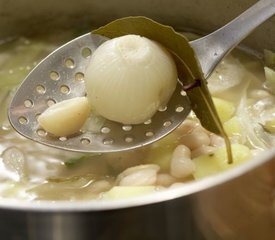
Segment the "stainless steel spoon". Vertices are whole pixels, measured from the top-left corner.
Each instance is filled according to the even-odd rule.
[[[153,118],[142,124],[130,126],[121,124],[106,120],[103,125],[100,132],[94,133],[90,131],[83,131],[73,136],[56,138],[41,129],[37,121],[37,116],[52,104],[70,98],[85,95],[85,88],[83,80],[85,76],[85,69],[88,63],[89,58],[95,49],[107,39],[98,35],[93,35],[89,33],[75,39],[61,47],[52,53],[33,69],[33,70],[26,78],[16,93],[11,103],[8,113],[11,124],[18,132],[24,136],[40,143],[62,149],[74,151],[91,153],[98,152],[112,152],[132,149],[149,144],[158,140],[177,128],[190,112],[190,103],[179,85],[168,105],[166,109],[161,109],[155,114]],[[275,14],[275,0],[260,0],[255,4],[235,19],[223,27],[201,39],[190,42],[197,55],[205,77],[207,78],[225,55],[258,26],[273,15]]]

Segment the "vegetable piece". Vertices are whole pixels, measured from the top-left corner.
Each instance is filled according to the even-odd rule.
[[[245,71],[247,71],[240,61],[231,55],[229,55],[223,59],[211,75],[207,80],[208,84],[208,88],[209,88],[212,94],[223,94],[224,96],[224,92],[229,91],[234,87],[235,87],[244,81],[244,75]]]
[[[161,171],[169,171],[172,154],[174,150],[178,144],[177,136],[173,133],[172,133],[157,141],[155,143],[151,144],[147,155],[144,162],[157,164],[160,168]]]
[[[264,52],[264,61],[266,66],[271,67],[275,67],[275,53],[272,51],[265,49]]]
[[[68,168],[74,168],[81,165],[84,162],[88,160],[92,160],[94,164],[95,163],[96,165],[96,163],[95,159],[92,159],[93,157],[98,156],[101,154],[95,153],[93,154],[89,154],[76,157],[73,157],[68,159],[64,161],[64,165]],[[96,166],[93,166],[93,170],[96,170]]]
[[[38,185],[28,189],[27,192],[32,195],[34,200],[77,200],[90,199],[94,199],[98,198],[99,193],[107,191],[111,188],[111,184],[107,181],[103,180],[98,180],[92,175],[82,175],[80,176],[76,176],[65,178],[52,179],[48,179],[45,183]]]
[[[228,120],[229,121],[224,122],[224,128],[229,137],[231,137],[236,136],[241,137],[243,136],[243,132],[241,124],[239,119],[237,119],[239,118],[235,116]]]
[[[81,164],[81,162],[85,161],[86,160],[90,159],[90,156],[89,155],[85,155],[80,157],[71,158],[65,161],[64,164],[67,168],[73,168]]]
[[[48,132],[56,136],[68,136],[73,134],[79,131],[82,126],[85,122],[89,114],[90,110],[90,106],[88,101],[86,97],[75,97],[77,98],[68,99],[51,106],[38,117],[38,123]]]
[[[267,121],[262,125],[265,131],[266,131],[273,134],[275,133],[275,119],[271,119],[273,120],[269,120]]]
[[[186,38],[182,35],[176,32],[172,27],[163,25],[145,17],[139,16],[135,17],[128,17],[119,19],[95,30],[91,33],[102,35],[111,38],[122,36],[128,34],[137,34],[158,42],[168,49],[174,56],[177,64],[178,76],[180,80],[188,89],[187,94],[191,101],[192,108],[201,122],[201,123],[206,129],[224,137],[227,148],[228,158],[228,162],[232,163],[232,156],[230,142],[224,130],[221,122],[216,111],[216,110],[199,65],[194,51]]]
[[[226,151],[225,147],[222,147],[217,149],[211,154],[202,155],[198,157],[193,159],[193,163],[194,162],[196,166],[196,170],[193,175],[196,179],[198,179],[211,175],[216,174],[222,171],[229,169],[246,161],[247,160],[251,159],[252,155],[250,149],[244,145],[240,144],[232,144],[232,148],[233,156],[234,163],[229,165],[227,164]]]
[[[5,167],[5,168],[11,172],[10,176],[13,180],[18,181],[22,180],[27,177],[28,173],[27,172],[27,165],[24,153],[18,148],[16,147],[10,147],[3,151],[3,152],[1,155],[2,160]]]
[[[275,71],[272,69],[268,67],[264,67],[265,77],[266,78],[265,87],[269,89],[273,92],[275,92]]]
[[[264,150],[268,149],[271,146],[265,141],[266,137],[262,127],[259,123],[262,122],[258,120],[260,120],[255,114],[251,114],[251,110],[247,96],[246,91],[248,88],[248,84],[247,86],[244,90],[243,94],[236,112],[236,116],[237,116],[240,122],[242,129],[243,132],[246,139],[246,143],[248,144],[255,149]],[[261,114],[257,114],[259,115],[258,117],[261,117]]]
[[[118,200],[127,198],[141,196],[152,192],[156,189],[155,188],[154,186],[116,186],[107,192],[103,194],[103,199],[110,200]]]
[[[177,72],[176,65],[170,53],[163,47],[159,44],[147,38],[136,35],[126,35],[121,37],[115,38],[107,41],[97,48],[92,57],[85,74],[85,80],[86,88],[91,105],[97,113],[108,119],[126,124],[140,124],[151,118],[161,106],[166,106],[176,87],[177,83]]]
[[[230,119],[233,115],[235,111],[235,107],[234,106],[231,102],[218,98],[213,98],[214,104],[218,113],[219,116],[222,122],[224,122]]]
[[[196,126],[192,131],[186,133],[179,137],[179,142],[187,147],[192,151],[202,146],[207,146],[210,144],[211,140],[207,131],[200,126]]]
[[[148,164],[146,165],[141,165],[128,168],[118,175],[117,179],[118,185],[123,186],[142,186],[153,185],[156,183],[157,177],[157,173],[160,169],[158,165],[152,164]]]
[[[98,115],[93,111],[89,116],[85,123],[81,129],[81,130],[86,131],[88,131],[92,133],[100,133],[101,130],[104,125],[106,118],[102,118],[104,117]]]
[[[172,156],[170,174],[173,176],[177,178],[184,178],[189,176],[192,175],[195,170],[195,165],[193,161],[191,159],[191,152],[189,148],[184,145],[178,145],[174,151]]]

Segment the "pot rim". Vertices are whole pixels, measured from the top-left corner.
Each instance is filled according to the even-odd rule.
[[[261,166],[272,160],[275,155],[275,148],[274,148],[262,153],[253,159],[249,161],[224,172],[209,176],[200,180],[195,180],[185,184],[185,186],[166,190],[131,198],[116,200],[85,200],[67,201],[69,200],[53,201],[46,200],[40,201],[23,200],[4,198],[0,200],[0,209],[4,209],[25,211],[48,212],[69,212],[98,211],[115,210],[128,208],[164,202],[191,195],[199,192],[206,191],[212,188],[240,177]]]

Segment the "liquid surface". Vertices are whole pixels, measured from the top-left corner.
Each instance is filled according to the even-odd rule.
[[[0,46],[0,98],[2,105],[0,112],[0,194],[1,198],[18,198],[28,200],[57,200],[114,199],[131,197],[157,191],[162,191],[168,188],[181,187],[187,182],[202,178],[223,171],[248,160],[275,144],[275,139],[272,133],[266,131],[263,127],[266,121],[272,120],[275,116],[275,96],[264,86],[265,80],[263,66],[261,61],[237,49],[223,61],[222,61],[209,80],[209,86],[224,127],[230,138],[234,153],[234,164],[228,166],[225,151],[224,140],[202,128],[196,116],[192,113],[177,130],[163,139],[147,147],[132,151],[119,153],[86,155],[58,150],[35,143],[22,137],[11,128],[6,115],[7,108],[17,86],[38,61],[64,42],[73,37],[69,34],[57,40],[53,38],[43,39],[30,39],[20,38],[4,44]]]

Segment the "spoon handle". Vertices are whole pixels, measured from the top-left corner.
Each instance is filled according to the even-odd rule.
[[[221,28],[206,36],[191,42],[191,44],[197,56],[201,66],[203,73],[206,79],[212,72],[216,66],[227,53],[231,50],[238,44],[257,27],[262,23],[275,14],[275,0],[260,0],[236,18]]]

